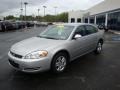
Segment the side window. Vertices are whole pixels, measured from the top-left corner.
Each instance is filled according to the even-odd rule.
[[[86,31],[86,35],[92,34],[97,32],[98,31],[96,27],[90,25],[86,25],[85,27],[86,29],[85,33]]]
[[[83,36],[85,36],[85,27],[84,26],[80,26],[76,29],[75,34],[79,34]]]

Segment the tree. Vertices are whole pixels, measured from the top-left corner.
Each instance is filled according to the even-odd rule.
[[[4,18],[7,20],[14,20],[16,18],[12,15],[9,15]]]
[[[56,16],[56,21],[59,22],[68,22],[68,13],[64,12],[66,13],[62,13]]]
[[[55,16],[56,15],[46,15],[44,18],[43,16],[44,21],[51,22],[68,22],[68,13],[64,12],[66,13],[62,13]]]
[[[39,16],[33,17],[32,15],[28,16],[26,16],[26,20],[29,21],[38,20],[36,21],[47,22],[68,22],[68,14],[69,13],[65,12],[57,15],[49,15],[43,16],[45,17]],[[6,16],[5,19],[8,20],[25,20],[25,16],[15,17],[12,15],[8,15],[10,16]]]

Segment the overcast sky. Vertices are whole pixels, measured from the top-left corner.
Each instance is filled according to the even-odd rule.
[[[0,14],[3,15],[14,15],[19,16],[20,14],[21,1],[24,2],[28,2],[29,4],[27,6],[27,15],[37,15],[38,11],[37,12],[38,7],[40,9],[40,13],[42,16],[44,11],[43,8],[44,4],[46,7],[47,5],[46,14],[55,14],[55,11],[54,7],[57,7],[57,13],[66,12],[64,11],[79,10],[85,10],[105,0],[0,0]],[[24,6],[23,4],[23,8],[24,10]],[[23,13],[24,15],[24,12]]]

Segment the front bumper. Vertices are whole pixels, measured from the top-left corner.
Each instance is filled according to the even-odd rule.
[[[51,61],[51,59],[47,57],[39,59],[32,59],[34,60],[28,59],[21,59],[17,58],[12,55],[11,55],[10,51],[8,54],[9,58],[9,64],[16,69],[21,71],[24,72],[30,72],[30,73],[34,72],[38,72],[45,71],[50,69]]]

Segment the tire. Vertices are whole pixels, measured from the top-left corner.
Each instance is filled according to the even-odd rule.
[[[65,53],[61,53],[63,52],[56,54],[53,59],[51,64],[51,68],[52,72],[57,73],[62,73],[66,68],[68,61],[67,54]]]
[[[102,51],[102,47],[103,43],[99,41],[95,50],[94,49],[95,54],[100,54]]]

